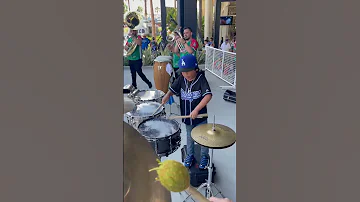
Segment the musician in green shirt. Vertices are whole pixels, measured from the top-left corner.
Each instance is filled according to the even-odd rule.
[[[180,44],[184,47],[181,51],[177,45],[174,50],[175,53],[180,53],[180,57],[185,56],[183,55],[191,54],[195,56],[196,56],[196,52],[199,46],[199,45],[196,39],[192,38],[192,30],[190,27],[186,27],[185,29],[184,27],[184,36],[183,38],[179,37],[176,42]]]
[[[128,61],[129,59],[129,64],[131,73],[132,81],[132,85],[137,89],[136,74],[137,73],[143,81],[147,84],[149,88],[152,88],[152,84],[147,78],[142,71],[142,64],[143,66],[142,59],[142,48],[141,50],[142,41],[141,36],[138,36],[137,27],[136,27],[130,31],[130,37],[127,42],[124,48],[127,51],[136,44],[137,46],[133,52],[129,55],[127,57]]]
[[[175,40],[174,43],[171,44],[171,43],[167,45],[167,47],[172,53],[173,60],[172,61],[172,66],[175,74],[175,78],[177,78],[179,75],[179,73],[177,73],[178,68],[179,66],[178,67],[178,62],[180,58],[180,53],[176,53],[174,52],[175,50],[175,46],[177,46],[177,44],[176,40],[181,37],[175,32],[174,33]]]

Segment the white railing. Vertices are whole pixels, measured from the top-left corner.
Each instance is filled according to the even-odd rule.
[[[205,49],[206,53],[205,62],[205,69],[213,74],[230,85],[231,86],[221,86],[219,87],[226,88],[236,88],[236,53],[225,51],[208,46],[206,46]]]

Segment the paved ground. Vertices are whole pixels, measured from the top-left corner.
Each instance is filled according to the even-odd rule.
[[[220,150],[214,150],[214,157],[213,161],[217,172],[214,179],[216,185],[226,197],[236,202],[236,143],[229,148]],[[208,106],[209,122],[209,123],[213,123],[213,116],[215,115],[216,119],[216,123],[226,125],[236,131],[236,104],[224,101],[222,98],[224,91],[218,86],[228,86],[227,84],[209,72],[206,72],[206,76],[208,80],[213,93],[213,97]],[[172,193],[172,202],[182,202],[187,197],[186,193]],[[131,84],[131,79],[129,67],[124,67],[124,85]],[[154,85],[152,67],[143,67],[143,72]],[[170,155],[167,159],[172,159],[181,162],[181,151],[179,148],[177,151]],[[137,76],[138,89],[148,89],[147,85],[143,82],[139,76]],[[186,144],[185,126],[182,123],[182,144],[181,149],[185,143]],[[175,105],[172,105],[172,113],[176,113],[179,114],[179,111]],[[169,113],[169,104],[166,107],[166,112]],[[179,103],[178,98],[174,98],[176,102]],[[191,198],[185,201],[193,201]]]

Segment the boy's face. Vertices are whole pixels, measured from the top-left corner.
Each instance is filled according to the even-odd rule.
[[[182,74],[186,80],[187,79],[189,81],[191,81],[195,79],[197,72],[194,70],[187,72],[182,72]]]

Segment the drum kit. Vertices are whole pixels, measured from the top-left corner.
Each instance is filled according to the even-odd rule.
[[[166,117],[165,108],[161,103],[164,96],[168,89],[171,75],[168,68],[168,64],[172,61],[165,56],[159,56],[155,62],[154,67],[154,75],[156,90],[139,90],[130,85],[126,85],[123,89],[124,95],[124,177],[124,202],[130,202],[134,201],[141,202],[171,202],[171,193],[159,183],[155,181],[156,173],[148,171],[158,165],[157,159],[168,156],[178,150],[181,145],[181,125],[174,119],[189,118],[189,116]],[[206,198],[213,196],[212,186],[218,190],[212,182],[213,164],[212,166],[213,153],[213,149],[223,149],[232,146],[236,140],[234,131],[227,127],[219,124],[215,124],[215,116],[214,123],[199,125],[193,129],[191,135],[195,142],[201,145],[209,148],[210,154],[208,170],[208,180],[196,189],[199,190],[206,188]],[[197,117],[207,117],[207,114],[201,114]]]
[[[128,85],[123,88],[129,93],[126,97],[124,105],[125,115],[125,121],[144,137],[150,144],[159,158],[168,156],[176,151],[181,146],[181,130],[180,123],[173,119],[167,119],[166,116],[165,107],[161,103],[163,97],[166,94],[160,90],[154,90],[142,91],[136,90],[129,85]],[[131,105],[134,108],[130,109]]]

